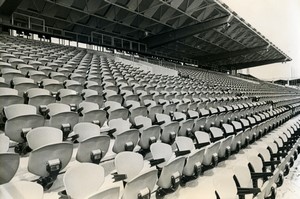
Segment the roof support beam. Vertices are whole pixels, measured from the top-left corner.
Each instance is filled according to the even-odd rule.
[[[255,61],[243,63],[234,64],[226,65],[217,66],[220,67],[231,69],[240,69],[252,67],[258,66],[271,64],[280,62],[284,62],[289,61],[285,58],[281,58],[277,59],[265,60],[259,61]]]
[[[196,34],[207,31],[220,26],[226,24],[231,20],[232,16],[225,16],[219,18],[208,21],[202,22],[200,22],[196,24],[184,27],[174,30],[156,35],[146,38],[144,40],[148,45],[149,48],[154,48],[166,44],[195,35]]]
[[[246,48],[241,50],[225,52],[225,53],[216,54],[212,54],[207,56],[198,57],[194,57],[194,59],[198,59],[200,63],[210,62],[220,60],[229,58],[234,57],[240,56],[246,54],[257,52],[265,50],[269,49],[268,48],[267,44],[266,46],[262,46],[251,48]]]

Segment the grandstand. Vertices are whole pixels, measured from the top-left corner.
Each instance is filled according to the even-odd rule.
[[[0,198],[48,199],[52,198],[105,199],[195,198],[218,199],[250,198],[257,199],[284,198],[278,192],[291,172],[299,163],[297,159],[300,148],[300,90],[263,81],[253,77],[237,74],[238,69],[292,60],[288,56],[222,2],[210,0],[131,0],[127,1],[117,0],[17,0],[13,1],[3,0],[0,4],[0,152]]]

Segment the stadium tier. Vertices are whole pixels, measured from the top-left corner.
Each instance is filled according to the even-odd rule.
[[[126,64],[126,60],[112,54],[36,41],[4,35],[0,35],[0,118],[1,122],[0,147],[0,198],[86,198],[135,199],[158,198],[195,198],[216,199],[253,198],[257,199],[275,198],[277,188],[282,185],[300,151],[300,94],[298,90],[260,81],[244,79],[225,74],[184,66],[173,69],[160,66],[162,70],[170,71],[176,75],[161,75],[151,69]]]

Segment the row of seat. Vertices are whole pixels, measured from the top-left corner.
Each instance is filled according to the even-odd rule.
[[[12,98],[22,99],[18,102],[14,101],[3,105],[5,120],[4,133],[12,140],[23,144],[21,152],[29,152],[28,172],[40,177],[37,181],[46,189],[50,188],[64,168],[68,171],[64,176],[65,191],[60,194],[80,198],[84,197],[77,192],[80,188],[71,185],[77,183],[78,175],[74,174],[83,169],[87,174],[86,180],[94,179],[97,183],[87,187],[88,191],[81,194],[102,196],[104,189],[108,195],[114,193],[124,198],[146,197],[155,190],[158,198],[178,188],[180,181],[182,186],[188,181],[195,178],[205,170],[216,166],[218,162],[229,158],[232,153],[236,153],[289,119],[298,113],[299,101],[296,90],[275,91],[274,87],[265,85],[260,89],[252,83],[228,77],[218,79],[210,73],[208,78],[202,79],[156,75],[144,72],[136,68],[119,63],[106,56],[71,48],[47,45],[38,42],[33,44],[42,47],[46,53],[41,52],[38,47],[30,49],[31,42],[22,39],[20,47],[14,44],[15,38],[10,38],[1,46],[2,80],[5,91],[14,91],[12,95],[3,95],[3,103]],[[92,170],[102,176],[103,170],[100,166],[91,165],[91,163],[103,165],[111,161],[115,162],[116,172],[112,172],[113,179],[121,181],[111,193],[107,188],[113,183],[103,181],[102,177],[96,178],[88,170]],[[291,130],[273,141],[280,147],[288,149],[297,138],[297,132]],[[18,87],[16,74],[22,74],[18,77],[29,82],[42,95],[31,93],[31,89]],[[262,92],[261,99],[252,93],[253,88]],[[93,90],[94,101],[89,101],[88,90]],[[112,152],[117,153],[112,160],[106,157]],[[148,178],[149,186],[142,183],[144,178]],[[8,172],[10,176],[5,183],[14,176],[14,172]],[[66,89],[70,90],[69,96],[63,94]],[[108,171],[104,168],[105,176],[109,179]],[[244,86],[235,87],[235,82]],[[8,166],[2,166],[7,171]],[[220,196],[223,191],[217,191]],[[55,49],[61,51],[56,54]],[[128,159],[133,160],[131,165]],[[32,59],[26,58],[32,55]],[[49,56],[53,52],[54,56]],[[5,185],[9,186],[12,182]]]

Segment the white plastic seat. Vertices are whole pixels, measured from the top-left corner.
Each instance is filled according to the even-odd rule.
[[[159,140],[160,134],[160,127],[157,125],[152,125],[152,123],[151,119],[143,116],[138,116],[136,117],[135,118],[135,125],[138,126],[143,126],[139,129],[140,135],[141,133],[139,143],[142,149],[149,149],[150,145],[158,140]]]
[[[66,189],[67,194],[73,199],[77,199],[75,198],[81,199],[85,198],[98,191],[103,184],[105,180],[104,172],[104,168],[102,166],[94,164],[88,163],[80,163],[80,164],[70,167],[66,172],[63,179],[64,185]]]
[[[115,163],[116,170],[118,174],[124,174],[126,175],[126,179],[124,179],[125,182],[129,182],[130,181],[134,178],[141,172],[144,167],[144,160],[142,155],[134,152],[130,152],[124,151],[125,152],[121,152],[116,155],[114,163]],[[130,162],[127,161],[130,160]]]
[[[185,160],[185,158],[181,156],[182,157],[174,157],[171,146],[167,144],[163,143],[155,143],[150,146],[150,150],[153,157],[153,159],[159,159],[164,158],[164,162],[157,165],[160,168],[162,168],[162,170],[158,180],[157,184],[160,188],[161,189],[168,189],[172,188],[176,190],[179,184],[178,180],[181,176],[183,171]],[[161,193],[159,190],[157,194]]]
[[[78,106],[81,101],[82,103],[82,97],[79,93],[74,90],[68,89],[62,89],[58,90],[58,92],[60,100],[59,99],[60,103],[62,103],[71,105],[75,105]]]
[[[66,139],[67,134],[73,129],[74,125],[78,123],[79,119],[78,113],[71,111],[71,107],[69,105],[57,103],[52,103],[47,105],[49,112],[50,119],[46,121],[45,125],[46,125],[60,129],[62,128],[66,128],[66,131],[64,135],[64,139]]]
[[[205,147],[205,152],[203,161],[203,165],[208,166],[213,165],[211,166],[216,166],[218,162],[218,156],[220,145],[221,144],[220,141],[213,143],[210,142],[210,138],[208,133],[200,131],[196,131],[195,133],[196,141],[197,143],[200,148]]]
[[[191,133],[194,126],[194,120],[192,119],[187,119],[185,114],[180,112],[174,112],[174,120],[179,120],[179,125],[180,127],[178,133],[179,136],[190,136]]]
[[[183,171],[183,175],[186,176],[190,177],[192,176],[199,177],[197,176],[201,174],[202,165],[202,163],[204,156],[205,148],[201,149],[196,149],[195,147],[192,139],[187,137],[182,136],[178,136],[175,141],[177,148],[180,151],[190,151],[190,152],[186,157],[186,162]]]
[[[104,156],[105,156],[108,151],[108,150],[110,143],[110,139],[109,137],[104,135],[100,135],[100,127],[97,125],[91,123],[83,122],[75,125],[73,130],[76,135],[80,136],[76,139],[79,141],[78,151],[77,149],[76,159],[80,162],[88,162],[99,163]]]
[[[108,118],[108,120],[117,119],[117,118],[121,118],[125,120],[129,117],[129,111],[125,108],[119,103],[114,101],[106,101],[105,103],[105,107],[109,108],[108,109],[107,111],[109,115]]]
[[[1,69],[2,76],[5,80],[5,83],[10,84],[11,80],[13,80],[13,78],[20,77],[24,77],[24,75],[20,72],[22,71],[10,68],[5,68]]]
[[[162,133],[160,138],[162,142],[166,143],[170,143],[174,142],[175,139],[178,134],[179,126],[179,124],[180,123],[171,121],[171,117],[165,114],[161,114],[157,113],[155,117],[156,117],[156,122],[157,120],[158,124],[161,124]]]
[[[29,155],[28,166],[28,170],[29,172],[41,177],[40,180],[41,185],[43,185],[44,189],[49,189],[52,185],[57,176],[61,170],[65,168],[71,159],[73,151],[73,144],[68,142],[63,142],[63,136],[61,131],[57,129],[50,127],[39,127],[41,128],[34,129],[28,132],[27,137],[28,144],[32,151]]]
[[[61,89],[63,89],[63,84],[57,80],[53,79],[43,79],[42,82],[42,86],[43,84],[44,89],[49,90],[51,92],[57,92]]]
[[[23,93],[27,91],[29,89],[34,88],[38,88],[38,86],[34,81],[33,79],[22,77],[17,77],[13,78],[12,82],[14,89],[18,90],[20,96],[23,96]]]
[[[30,130],[28,134],[26,136],[29,145],[33,150],[44,146],[46,145],[59,143],[62,142],[63,136],[62,130],[50,127],[37,127],[37,128]]]
[[[19,198],[26,199],[42,199],[44,194],[42,186],[34,182],[24,181],[14,181],[16,182],[9,183],[2,186],[0,186],[0,198],[11,199]]]
[[[16,104],[5,107],[4,106],[4,111],[6,118],[7,116],[7,120],[5,123],[5,134],[13,141],[15,141],[19,143],[23,143],[25,141],[22,136],[23,131],[27,128],[34,128],[45,125],[44,124],[44,119],[41,115],[37,115],[37,112],[36,107],[30,105],[22,104]]]
[[[103,126],[107,119],[106,116],[107,113],[103,110],[101,110],[99,109],[99,105],[97,104],[96,103],[83,101],[79,104],[79,108],[83,108],[82,112],[81,110],[82,116],[80,119],[80,121],[85,122],[92,122],[101,126]]]
[[[55,98],[51,95],[50,91],[49,91],[45,89],[35,88],[30,88],[32,89],[28,89],[26,93],[28,98],[28,104],[35,106],[38,108],[41,105],[47,105],[51,103],[55,103]]]
[[[20,158],[18,154],[4,151],[6,152],[0,152],[0,185],[7,183],[13,178],[19,167]],[[0,194],[1,196],[1,191]]]
[[[64,86],[65,85],[67,89],[75,90],[76,92],[81,93],[81,92],[84,88],[80,82],[73,80],[65,80],[64,82]]]
[[[118,118],[120,119],[114,119],[109,121],[108,124],[110,128],[115,129],[115,131],[113,134],[113,135],[115,138],[115,142],[113,146],[113,152],[118,153],[124,151],[132,151],[135,147],[137,144],[139,138],[139,134],[138,130],[134,129],[130,129],[131,124],[130,123],[129,121]]]
[[[146,99],[146,100],[143,101],[144,105],[146,106],[148,110],[148,115],[150,119],[151,117],[152,122],[155,122],[156,118],[155,117],[156,114],[161,113],[159,114],[163,113],[163,108],[162,106],[157,104],[155,101]]]
[[[100,95],[98,92],[99,91],[93,90],[89,88],[90,89],[86,89],[82,90],[82,94],[84,98],[84,101],[89,102],[97,103],[101,109],[104,105],[104,99],[100,91]]]

